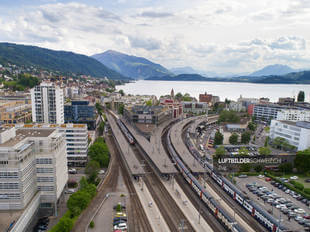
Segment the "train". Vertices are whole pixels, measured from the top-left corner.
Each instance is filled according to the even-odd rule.
[[[269,231],[272,232],[282,232],[288,230],[284,227],[279,225],[279,221],[275,219],[275,218],[254,202],[248,199],[248,197],[244,194],[234,185],[228,180],[220,174],[215,171],[210,163],[206,160],[202,160],[198,152],[194,147],[189,138],[186,143],[191,153],[203,166],[206,170],[209,176],[226,192],[229,196],[246,210],[249,214],[249,215],[253,217]]]
[[[177,154],[170,140],[170,131],[168,132],[167,141],[167,145],[173,160],[184,178],[190,185],[197,194],[199,197],[206,205],[209,209],[215,216],[220,222],[222,224],[230,231],[237,232],[244,232],[244,229],[238,224],[235,221],[227,212],[220,207],[219,208],[219,203],[209,194],[199,182],[194,175],[191,174],[191,173],[184,164]]]
[[[109,110],[109,113],[113,114],[112,115],[116,120],[116,122],[123,134],[131,145],[134,145],[135,144],[135,140],[131,133],[130,133],[128,129],[118,116],[119,115],[116,115],[113,111]]]

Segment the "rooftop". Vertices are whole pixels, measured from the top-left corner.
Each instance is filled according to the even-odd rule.
[[[0,147],[10,147],[14,146],[23,140],[28,137],[47,137],[52,134],[55,130],[55,129],[17,129],[16,132],[16,136],[2,144],[0,144]]]
[[[298,122],[291,121],[281,120],[280,122],[290,125],[302,128],[309,129],[310,129],[310,122],[304,121],[296,121]]]

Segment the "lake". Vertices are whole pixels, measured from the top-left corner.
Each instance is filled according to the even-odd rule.
[[[306,101],[310,101],[310,85],[282,84],[260,84],[246,83],[224,82],[204,82],[170,81],[150,81],[140,80],[133,83],[129,83],[121,86],[116,86],[117,91],[121,89],[127,94],[140,95],[154,95],[158,98],[161,96],[170,94],[172,87],[175,94],[179,92],[183,94],[187,93],[199,99],[199,94],[206,93],[219,96],[221,101],[224,101],[226,97],[231,100],[237,100],[242,94],[242,97],[252,97],[254,98],[267,97],[274,102],[278,101],[278,97],[297,97],[299,91],[301,90],[305,92]]]

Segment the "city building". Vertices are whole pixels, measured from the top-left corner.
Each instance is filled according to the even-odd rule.
[[[278,104],[283,105],[293,106],[295,102],[295,98],[285,97],[287,98],[279,98],[278,103]]]
[[[167,98],[161,98],[160,101],[160,105],[166,106],[167,107],[173,111],[172,114],[173,118],[176,118],[180,116],[181,114],[182,116],[183,111],[183,107],[182,103],[179,102],[173,99]]]
[[[237,101],[242,103],[242,106],[246,108],[247,109],[250,105],[257,104],[259,103],[259,99],[255,98],[246,98],[242,97],[242,95],[240,95],[240,96],[237,100]]]
[[[306,121],[310,122],[310,110],[296,109],[283,109],[279,111],[278,111],[276,120],[294,121]]]
[[[210,104],[208,105],[213,105],[218,102],[220,102],[220,98],[218,96],[214,96],[211,94],[207,94],[206,92],[203,94],[199,94],[199,102],[204,102]]]
[[[158,125],[167,120],[172,118],[172,110],[167,107],[159,105],[159,106],[136,105],[135,105],[133,106],[125,107],[124,112],[124,116],[129,120],[135,123],[151,124],[155,124]]]
[[[278,112],[283,109],[288,109],[286,108],[288,107],[275,104],[269,103],[271,104],[255,104],[253,110],[253,115],[256,119],[267,120],[276,119],[277,117]]]
[[[245,110],[245,108],[242,104],[242,102],[238,102],[232,101],[229,103],[229,110],[235,111],[238,112],[242,112],[240,111]]]
[[[296,147],[298,151],[300,150],[304,150],[308,148],[310,148],[310,122],[298,121],[297,122],[289,121],[272,120],[271,122],[270,131],[270,138],[273,139],[280,137],[286,139],[289,143],[290,144]]]
[[[183,107],[183,111],[184,113],[201,114],[207,114],[208,110],[208,104],[205,102],[182,102]]]
[[[16,127],[0,128],[0,155],[1,159],[0,164],[0,213],[14,215],[6,222],[1,221],[2,224],[6,223],[8,227],[14,221],[13,227],[10,231],[24,231],[31,220],[39,208],[53,213],[56,208],[57,202],[61,195],[67,182],[68,178],[66,147],[64,135],[55,129],[49,128],[50,129],[34,128],[28,125],[20,126]]]
[[[73,100],[70,102],[65,104],[64,107],[64,119],[65,123],[88,124],[87,125],[88,129],[91,130],[95,130],[96,128],[96,115],[95,108],[94,104],[90,104],[89,101],[83,100]]]
[[[51,83],[42,83],[39,85],[34,87],[31,91],[32,113],[32,118],[33,122],[40,123],[44,123],[59,124],[64,123],[64,100],[63,89],[60,88]]]
[[[26,103],[26,101],[24,100],[16,100],[12,101],[8,101],[5,103],[0,103],[0,123],[7,124],[26,123],[24,122],[31,121],[32,116],[31,109],[32,107],[30,101]]]

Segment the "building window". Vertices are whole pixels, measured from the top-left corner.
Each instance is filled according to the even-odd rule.
[[[36,164],[52,164],[52,159],[50,158],[38,158],[40,159],[36,159]]]

